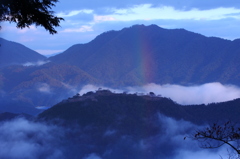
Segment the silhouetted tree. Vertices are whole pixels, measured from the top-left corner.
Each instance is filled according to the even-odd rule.
[[[205,148],[209,148],[207,149],[214,148],[218,148],[224,145],[228,145],[233,151],[235,151],[239,159],[240,155],[240,142],[239,144],[240,138],[240,127],[236,126],[238,125],[233,124],[229,121],[225,123],[221,125],[222,124],[216,124],[216,123],[202,130],[198,130],[191,136],[194,140],[198,140],[200,143],[200,147]]]
[[[156,95],[152,92],[149,92],[149,95],[154,96]]]
[[[65,20],[63,18],[52,15],[55,13],[51,10],[55,3],[59,1],[57,0],[0,0],[0,21],[9,21],[11,24],[12,22],[16,23],[17,28],[23,28],[28,27],[33,24],[44,27],[51,34],[56,34],[57,32],[54,27],[58,27],[61,20]]]

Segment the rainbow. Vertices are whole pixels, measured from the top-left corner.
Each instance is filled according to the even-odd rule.
[[[138,57],[137,55],[138,66],[140,66],[137,70],[141,78],[140,80],[141,82],[146,84],[147,83],[153,82],[156,69],[154,69],[155,63],[154,65],[155,61],[153,51],[151,46],[153,45],[149,42],[149,38],[140,28],[136,34],[137,37],[134,39],[137,39],[135,46],[137,47]]]

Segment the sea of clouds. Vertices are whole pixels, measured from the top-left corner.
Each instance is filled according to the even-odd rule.
[[[183,139],[196,130],[206,126],[199,126],[183,120],[177,120],[158,114],[158,118],[155,122],[163,130],[155,135],[141,138],[136,141],[133,136],[129,135],[114,136],[120,132],[117,128],[113,130],[107,129],[96,142],[93,137],[97,130],[88,126],[88,132],[77,126],[73,126],[65,127],[58,125],[46,123],[42,121],[32,121],[22,118],[18,118],[10,121],[0,122],[0,158],[7,159],[38,159],[42,158],[47,159],[118,159],[127,158],[131,159],[146,158],[157,159],[161,158],[168,159],[197,159],[211,159],[228,158],[231,151],[227,146],[216,149],[204,149],[200,148],[198,142],[189,138]],[[90,91],[95,91],[100,88],[107,89],[117,93],[127,92],[128,93],[142,93],[147,94],[152,91],[157,95],[170,98],[178,103],[185,105],[192,104],[197,104],[219,102],[235,99],[240,97],[240,88],[233,85],[225,85],[216,82],[196,86],[164,85],[160,85],[152,83],[143,86],[131,87],[127,87],[119,89],[114,89],[106,87],[93,85],[85,85],[79,92],[81,95]],[[51,87],[43,84],[38,86],[39,92],[49,92]],[[114,140],[114,144],[108,145],[102,145],[99,141],[104,141],[106,138]]]
[[[169,98],[178,103],[183,105],[196,104],[205,104],[221,102],[228,101],[238,98],[240,98],[240,88],[236,86],[232,85],[224,85],[218,82],[213,82],[215,83],[208,83],[201,85],[185,86],[168,84],[162,85],[152,83],[144,85],[145,86],[127,87],[119,89],[113,89],[108,87],[92,85],[85,85],[78,93],[83,94],[89,91],[95,91],[99,89],[99,88],[112,90],[110,91],[114,92],[119,93],[125,92],[132,93],[141,93],[148,94],[149,92],[153,92],[157,95],[161,95],[161,96]]]
[[[114,143],[108,146],[100,143],[99,141],[106,139],[106,134],[103,134],[98,141],[91,140],[92,136],[96,130],[90,131],[91,127],[88,127],[87,133],[77,126],[69,127],[63,127],[45,123],[43,122],[30,121],[23,118],[18,118],[13,120],[0,123],[0,158],[7,159],[70,159],[123,159],[121,158],[137,159],[141,158],[146,159],[158,159],[162,158],[167,159],[219,159],[220,157],[227,158],[229,156],[227,147],[222,147],[218,149],[203,149],[199,147],[197,141],[187,138],[183,139],[195,130],[202,127],[197,126],[191,123],[182,120],[178,121],[168,117],[159,114],[156,123],[163,129],[159,134],[143,138],[136,141],[132,135],[125,135],[115,138],[113,137],[119,132],[115,129],[115,133],[108,134],[108,138],[112,138]]]

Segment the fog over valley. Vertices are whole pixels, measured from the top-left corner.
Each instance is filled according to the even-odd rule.
[[[228,157],[227,147],[223,147],[217,150],[200,149],[197,142],[188,138],[184,140],[184,137],[199,127],[191,123],[182,120],[178,121],[168,117],[159,114],[158,117],[154,122],[163,130],[157,134],[138,139],[134,139],[134,136],[128,135],[122,135],[115,129],[113,130],[109,129],[103,130],[102,134],[97,134],[96,129],[90,126],[87,128],[81,128],[76,125],[69,128],[54,125],[43,122],[36,122],[27,120],[23,118],[18,118],[8,121],[0,123],[0,145],[1,149],[0,154],[0,158],[16,159],[34,159],[32,158],[65,159],[69,158],[76,159],[110,159],[114,158],[118,159],[125,158],[142,158],[140,157],[156,159],[158,158],[173,159],[191,159],[194,155],[196,159],[216,159],[220,156],[224,158]],[[97,135],[99,138],[95,140],[94,135]]]

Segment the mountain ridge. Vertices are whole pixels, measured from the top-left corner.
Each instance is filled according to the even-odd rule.
[[[1,43],[0,52],[0,67],[2,67],[12,65],[20,65],[29,62],[35,62],[42,61],[46,60],[46,57],[40,54],[35,51],[30,49],[23,45],[22,44],[6,40],[2,38],[0,38],[0,45]]]
[[[214,123],[228,120],[232,122],[240,122],[238,115],[240,112],[240,98],[229,101],[216,103],[194,105],[190,105],[184,106],[177,103],[168,98],[156,95],[152,92],[148,94],[142,95],[137,94],[117,93],[112,92],[109,90],[98,90],[94,92],[88,92],[82,95],[78,94],[72,97],[62,101],[45,111],[38,115],[39,118],[47,120],[62,119],[65,121],[77,121],[82,126],[92,125],[100,122],[100,126],[106,125],[107,126],[111,126],[111,121],[116,121],[118,118],[118,116],[127,116],[133,120],[143,119],[152,117],[159,113],[165,116],[173,118],[176,120],[184,120],[193,123],[202,125],[203,124]],[[91,119],[86,119],[89,117]],[[101,122],[106,122],[105,124]]]
[[[208,37],[181,29],[164,29],[154,25],[147,26],[137,25],[129,28],[125,28],[119,31],[111,31],[101,34],[89,43],[74,45],[61,54],[48,58],[53,62],[70,64],[77,66],[96,78],[104,81],[108,81],[107,84],[114,85],[119,81],[118,85],[132,85],[136,84],[157,83],[163,84],[168,83],[173,83],[184,84],[191,83],[200,84],[219,81],[217,82],[237,84],[239,83],[239,73],[237,68],[240,68],[239,62],[239,40],[232,41],[213,37]],[[131,77],[135,77],[137,79],[131,79]],[[231,69],[231,72],[226,69]],[[129,82],[128,83],[129,79],[133,81]]]

